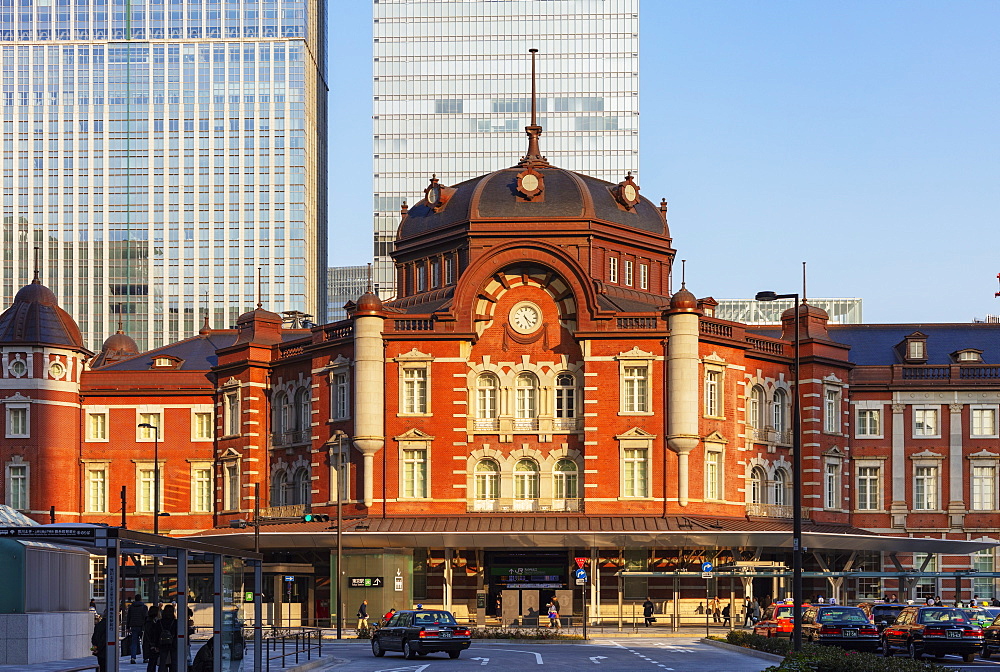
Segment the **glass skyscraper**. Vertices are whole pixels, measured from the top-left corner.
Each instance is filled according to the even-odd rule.
[[[95,350],[120,322],[143,349],[195,334],[207,308],[214,326],[225,327],[257,303],[259,271],[264,305],[273,311],[296,310],[326,315],[325,54],[324,3],[311,0],[0,0],[0,54],[2,58],[3,186],[3,302],[7,306],[38,264],[43,279],[81,326],[86,343]]]
[[[524,131],[530,116],[530,48],[538,48],[539,123],[543,126],[542,153],[555,165],[618,183],[631,171],[638,175],[638,56],[639,0],[380,0],[374,4],[374,276],[381,297],[395,295],[395,276],[390,254],[399,222],[401,201],[417,202],[434,172],[448,186],[513,164],[523,155],[526,141]]]

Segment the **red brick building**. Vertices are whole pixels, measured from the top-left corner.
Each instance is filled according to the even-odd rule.
[[[204,326],[197,336],[141,355],[126,334],[115,334],[95,357],[82,348],[76,326],[41,284],[28,285],[0,318],[6,502],[44,521],[53,506],[58,520],[119,524],[122,485],[128,526],[152,529],[154,478],[160,474],[163,533],[213,535],[217,542],[252,546],[254,530],[229,527],[262,513],[259,542],[271,560],[269,598],[294,602],[305,619],[329,614],[331,556],[336,536],[329,522],[290,522],[305,512],[335,515],[338,490],[344,503],[345,577],[381,577],[381,588],[345,588],[348,604],[368,596],[376,609],[418,601],[514,619],[561,593],[564,612],[580,613],[584,603],[569,574],[573,557],[589,557],[593,575],[585,597],[592,610],[616,611],[619,599],[701,599],[706,583],[699,577],[631,576],[618,583],[617,571],[666,572],[697,570],[701,563],[787,566],[790,546],[794,310],[786,313],[781,334],[712,318],[713,301],[670,286],[675,257],[665,209],[641,197],[631,175],[615,185],[551,166],[538,152],[539,127],[529,127],[529,152],[517,165],[449,187],[432,178],[423,200],[402,213],[396,252],[400,297],[386,304],[370,293],[348,306],[349,320],[297,329],[260,306],[240,317],[234,330]],[[996,325],[895,327],[829,326],[824,311],[806,305],[798,312],[802,348],[803,508],[810,569],[907,568],[925,561],[912,553],[948,551],[937,539],[996,539],[997,409],[1000,349]],[[929,591],[886,579],[809,579],[806,591],[862,600],[888,590]],[[739,594],[779,597],[788,592],[780,578],[757,578],[736,587]],[[938,559],[942,568],[969,566],[968,554]],[[712,581],[708,588],[727,598],[730,586]],[[989,545],[957,544],[952,552],[964,553]],[[947,363],[937,363],[941,347],[954,349]],[[924,433],[936,407],[936,434]],[[984,568],[992,547],[975,560]],[[955,586],[934,585],[943,596]]]

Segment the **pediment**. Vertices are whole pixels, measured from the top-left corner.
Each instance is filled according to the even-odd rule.
[[[652,439],[657,438],[652,434],[639,427],[634,427],[615,437],[617,439]]]
[[[942,454],[934,452],[928,449],[924,449],[926,450],[914,454],[910,456],[910,460],[917,459],[934,459],[943,460],[945,456]]]
[[[29,402],[32,400],[30,398],[23,395],[19,392],[14,392],[13,394],[3,399],[4,402]]]
[[[615,357],[618,359],[651,359],[655,358],[655,354],[641,350],[638,346],[634,346],[632,349],[620,353]]]
[[[720,443],[724,444],[729,442],[719,431],[714,431],[702,440],[706,443]]]
[[[410,351],[394,358],[398,361],[428,361],[433,359],[433,356],[429,354],[421,352],[415,347]]]
[[[415,428],[411,428],[402,434],[393,438],[397,441],[431,441],[435,438],[419,429]]]

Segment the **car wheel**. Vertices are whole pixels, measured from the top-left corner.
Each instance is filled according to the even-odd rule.
[[[373,655],[377,657],[382,657],[385,655],[385,651],[382,647],[380,641],[377,637],[373,637],[371,641],[371,646]]]
[[[911,641],[908,646],[908,650],[910,657],[915,660],[920,660],[922,657],[922,653],[917,648],[914,642]]]
[[[986,660],[990,660],[992,655],[990,649],[984,645],[980,653],[980,657]]]
[[[882,644],[882,652],[884,657],[893,657],[893,652],[889,644],[887,639],[883,639]]]
[[[967,653],[962,656],[964,662],[969,663],[973,662],[975,658],[975,653]]]
[[[457,659],[461,656],[461,651],[449,651],[448,654],[450,659]]]
[[[417,652],[413,646],[411,641],[405,641],[403,647],[403,652],[404,658],[412,660],[417,657]]]

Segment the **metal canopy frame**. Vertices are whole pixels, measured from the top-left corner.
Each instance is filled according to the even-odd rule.
[[[107,635],[106,672],[119,672],[120,656],[118,631],[119,626],[121,583],[121,561],[123,555],[151,555],[155,557],[171,557],[177,560],[177,620],[178,660],[187,662],[189,647],[187,621],[188,605],[187,601],[188,563],[193,560],[211,563],[213,568],[213,635],[221,638],[223,627],[222,600],[222,564],[224,556],[240,558],[254,568],[254,672],[261,672],[263,652],[262,641],[262,554],[193,540],[169,537],[117,527],[83,524],[66,524],[0,528],[0,537],[26,541],[38,541],[88,549],[94,554],[104,554],[106,558],[106,629]],[[222,646],[214,646],[214,670],[222,669]]]

